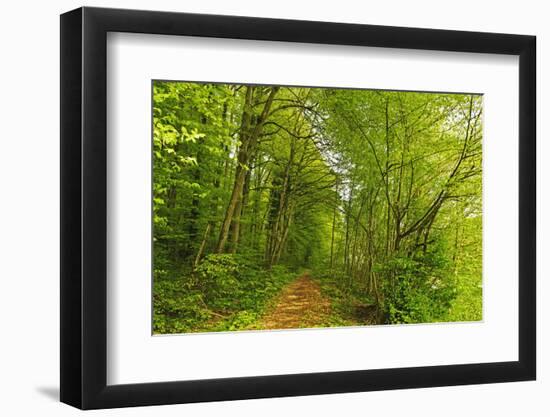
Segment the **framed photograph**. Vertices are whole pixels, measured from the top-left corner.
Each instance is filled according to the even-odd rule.
[[[535,259],[535,37],[531,36],[85,7],[61,15],[61,402],[87,409],[533,380],[536,374]]]

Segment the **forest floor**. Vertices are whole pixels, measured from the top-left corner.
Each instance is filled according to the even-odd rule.
[[[278,292],[267,299],[259,309],[238,311],[224,317],[219,315],[193,328],[192,332],[234,331],[245,330],[271,330],[330,327],[357,326],[372,325],[376,324],[376,309],[374,305],[368,304],[350,294],[343,292],[332,280],[322,276],[314,278],[309,271],[305,271],[293,279],[289,277],[285,279],[287,283],[282,283]]]
[[[327,321],[331,313],[331,301],[322,294],[320,285],[310,277],[309,273],[305,272],[295,280],[285,287],[274,301],[273,305],[260,320],[257,326],[262,329],[282,329],[312,327],[316,327],[323,326]]]

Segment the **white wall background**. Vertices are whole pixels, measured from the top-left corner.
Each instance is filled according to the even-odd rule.
[[[1,42],[0,139],[0,188],[2,197],[0,205],[0,322],[2,333],[0,348],[0,414],[10,416],[39,414],[61,416],[77,415],[78,411],[58,402],[59,274],[59,14],[82,5],[77,1],[61,0],[54,3],[34,1],[5,2],[0,19]],[[534,0],[512,1],[492,1],[462,0],[458,2],[393,0],[370,2],[303,0],[282,0],[267,2],[252,0],[204,0],[193,2],[169,0],[147,1],[143,0],[99,1],[88,0],[86,5],[206,13],[242,15],[465,30],[535,34],[538,38],[538,224],[539,376],[536,382],[290,398],[98,411],[93,415],[168,416],[185,414],[194,416],[363,415],[451,416],[486,415],[510,416],[514,415],[545,416],[550,412],[548,397],[550,390],[550,326],[546,323],[550,316],[550,304],[543,302],[550,289],[547,277],[550,271],[547,253],[550,249],[550,219],[543,214],[550,209],[550,189],[544,185],[550,178],[550,164],[542,165],[550,155],[550,145],[541,139],[550,133],[543,116],[547,111],[550,94],[550,85],[541,75],[548,70],[550,55],[550,34],[544,2]]]

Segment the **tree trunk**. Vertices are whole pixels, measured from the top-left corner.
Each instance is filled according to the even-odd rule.
[[[338,189],[338,183],[336,183],[335,192],[336,192],[336,196],[337,202],[336,200],[334,204],[333,215],[332,228],[331,237],[330,258],[330,266],[331,274],[333,271],[334,249],[335,231],[336,218],[337,210],[337,206],[339,198]]]
[[[210,230],[211,226],[211,223],[209,222],[204,233],[203,238],[193,264],[193,268],[196,269],[204,252],[204,251]]]
[[[257,141],[269,112],[276,94],[279,88],[273,87],[265,104],[261,114],[253,129],[251,125],[252,113],[252,98],[255,87],[251,86],[247,86],[245,102],[241,127],[241,145],[239,149],[237,160],[238,164],[236,168],[235,180],[231,196],[221,227],[216,252],[221,253],[224,251],[228,236],[231,223],[240,198],[242,197],[244,182],[250,161],[250,157],[254,152],[257,145]]]

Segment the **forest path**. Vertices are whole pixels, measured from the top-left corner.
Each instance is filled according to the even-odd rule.
[[[284,329],[293,328],[316,327],[323,325],[326,321],[331,309],[331,301],[322,295],[320,286],[310,277],[309,273],[305,272],[294,281],[286,286],[275,300],[274,307],[269,310],[260,321],[260,328],[265,329]]]

